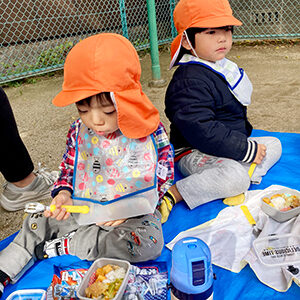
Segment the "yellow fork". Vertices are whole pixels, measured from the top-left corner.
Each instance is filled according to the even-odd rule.
[[[74,213],[80,213],[85,214],[89,213],[89,207],[86,205],[79,206],[71,205],[62,205],[61,208],[65,208],[67,212]],[[50,211],[53,212],[56,208],[56,206],[54,205],[50,205]]]

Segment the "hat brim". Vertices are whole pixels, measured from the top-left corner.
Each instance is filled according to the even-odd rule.
[[[79,101],[98,94],[102,92],[98,90],[86,90],[70,91],[66,91],[62,90],[52,101],[52,102],[55,106],[62,107],[75,103]]]
[[[118,125],[122,133],[129,138],[141,138],[149,135],[157,129],[160,121],[159,112],[146,95],[143,93],[141,88],[137,87],[136,89],[131,89],[110,93],[114,96],[113,101],[117,110],[118,120]],[[80,91],[62,91],[52,100],[53,104],[59,107],[63,107],[77,102],[84,99],[102,93],[98,90],[83,91],[79,90]]]
[[[120,130],[126,137],[135,139],[142,138],[151,134],[157,129],[160,121],[159,113],[156,107],[152,103],[149,99],[142,91],[143,90],[137,88],[113,93],[115,105],[117,110],[118,120],[118,125]]]
[[[216,28],[226,26],[241,26],[242,24],[242,22],[232,16],[225,16],[219,17],[217,16],[215,17],[202,18],[201,20],[196,20],[192,23],[191,23],[189,27],[212,28]]]
[[[189,28],[217,28],[227,26],[240,26],[243,24],[239,20],[232,16],[222,16],[221,18],[219,17],[203,19],[194,22],[189,26],[185,30]],[[183,32],[180,32],[175,38],[171,44],[171,58],[170,69],[173,67],[178,55],[181,45],[182,36]]]

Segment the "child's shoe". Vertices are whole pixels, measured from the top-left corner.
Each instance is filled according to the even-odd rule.
[[[59,238],[54,239],[49,241],[45,241],[39,244],[35,247],[35,254],[37,258],[41,260],[44,259],[69,254],[69,250],[70,242],[75,232],[71,232]]]
[[[165,223],[168,219],[170,213],[172,209],[176,202],[176,200],[173,194],[172,194],[169,189],[164,195],[162,199],[162,201],[159,207],[159,210],[161,214],[162,218],[161,219],[161,223]]]
[[[9,182],[6,182],[3,186],[3,192],[0,196],[0,201],[1,205],[5,210],[10,211],[14,211],[26,208],[25,207],[25,204],[33,201],[37,201],[49,198],[52,187],[54,182],[58,177],[58,171],[47,172],[47,171],[39,166],[38,170],[33,172],[37,175],[33,182],[24,188],[20,188]]]

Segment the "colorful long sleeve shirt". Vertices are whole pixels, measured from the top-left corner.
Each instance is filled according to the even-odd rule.
[[[156,142],[158,158],[158,166],[157,171],[161,174],[157,177],[158,181],[158,185],[159,199],[161,199],[165,193],[173,183],[174,179],[174,169],[173,150],[168,139],[165,129],[162,123],[160,123],[157,129],[153,134],[155,142]],[[60,190],[65,189],[69,190],[72,194],[73,190],[73,178],[75,161],[76,147],[76,137],[80,127],[82,123],[81,118],[72,123],[68,132],[66,144],[66,149],[62,161],[60,165],[60,175],[58,179],[55,183],[52,192],[52,197],[54,197]]]

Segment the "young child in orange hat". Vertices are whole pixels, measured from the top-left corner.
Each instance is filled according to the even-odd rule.
[[[61,172],[52,192],[54,211],[46,210],[44,214],[36,213],[27,217],[22,228],[12,243],[0,253],[0,280],[2,287],[10,281],[16,281],[17,276],[31,265],[31,261],[67,254],[75,255],[82,259],[94,260],[100,257],[110,257],[136,262],[151,260],[159,256],[164,245],[161,224],[161,216],[157,208],[163,195],[173,183],[174,173],[173,152],[164,128],[160,121],[158,111],[143,92],[140,83],[141,68],[136,50],[126,38],[117,34],[103,33],[88,38],[76,44],[67,56],[64,68],[64,81],[62,91],[54,98],[53,103],[57,106],[76,105],[80,117],[70,127],[67,138],[67,147],[60,166]],[[70,213],[64,205],[88,206],[88,213]]]
[[[238,195],[245,192],[250,184],[248,171],[252,162],[257,165],[251,178],[251,182],[259,184],[263,175],[277,162],[281,155],[281,144],[279,140],[273,137],[250,137],[252,130],[252,126],[247,118],[247,107],[251,101],[252,85],[246,73],[233,62],[225,58],[232,46],[232,34],[234,26],[239,26],[243,24],[234,17],[228,0],[181,0],[174,9],[174,21],[178,34],[171,46],[171,61],[170,68],[178,66],[168,87],[165,98],[165,112],[170,122],[170,140],[175,149],[175,159],[178,163],[179,169],[185,177],[172,186],[164,198],[162,209],[163,221],[167,220],[170,211],[175,203],[182,200],[186,202],[190,209],[213,200]]]

